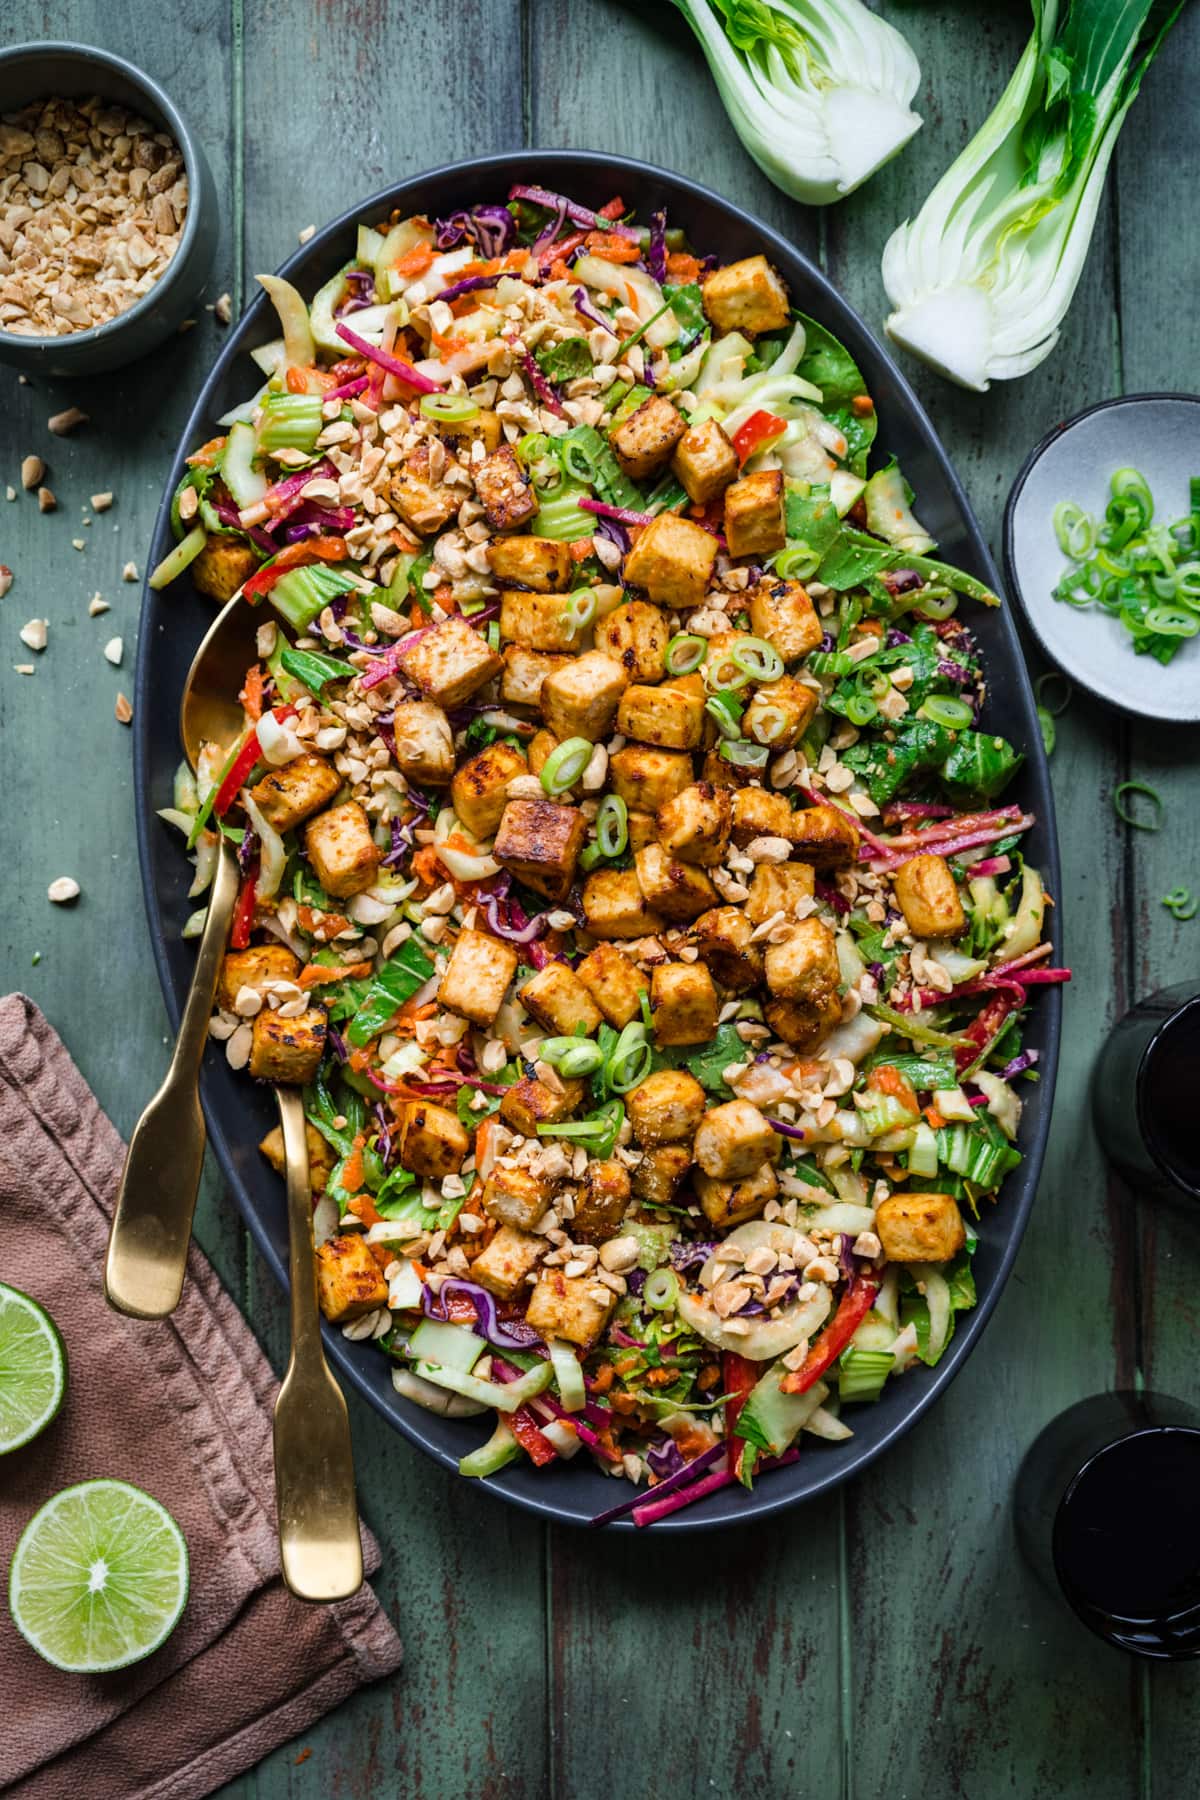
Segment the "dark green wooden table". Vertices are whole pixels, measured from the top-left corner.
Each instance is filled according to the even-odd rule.
[[[1196,1793],[1200,1724],[1195,1667],[1146,1670],[1103,1648],[1039,1591],[1015,1553],[1009,1499],[1018,1457],[1044,1420],[1087,1391],[1143,1381],[1186,1396],[1194,1381],[1200,1247],[1177,1219],[1138,1205],[1106,1174],[1087,1118],[1087,1077],[1099,1039],[1132,997],[1196,969],[1200,923],[1176,924],[1158,899],[1180,880],[1200,886],[1197,739],[1119,718],[1076,697],[1061,723],[1053,765],[1063,847],[1067,956],[1073,967],[1053,1141],[1031,1227],[984,1344],[941,1406],[857,1486],[761,1529],[666,1544],[550,1531],[445,1475],[351,1399],[363,1510],[385,1545],[378,1590],[408,1645],[405,1667],[225,1791],[225,1800],[257,1796],[664,1800],[770,1792],[801,1797],[1143,1800]],[[120,50],[168,86],[206,142],[224,204],[223,238],[208,302],[289,255],[300,232],[399,177],[459,157],[532,143],[619,151],[677,168],[736,198],[795,238],[877,327],[884,311],[878,258],[888,232],[923,196],[1005,84],[1029,25],[1024,4],[885,4],[921,56],[923,130],[902,157],[841,208],[809,213],[779,196],[739,150],[692,42],[667,5],[538,0],[191,0],[186,9],[140,0],[5,0],[0,42],[66,36]],[[127,1132],[167,1060],[166,1021],[150,959],[136,869],[129,735],[112,717],[117,688],[131,689],[139,587],[120,579],[127,558],[143,566],[164,468],[222,331],[201,304],[195,327],[152,363],[75,386],[24,385],[0,370],[0,482],[16,483],[23,454],[44,454],[60,509],[40,517],[30,495],[0,509],[0,557],[17,575],[0,611],[4,797],[0,814],[3,982],[30,992],[59,1027],[116,1123]],[[1195,301],[1198,8],[1179,25],[1123,135],[1084,280],[1057,353],[1032,376],[976,397],[912,370],[994,543],[1007,490],[1026,451],[1059,418],[1115,392],[1194,386],[1200,343]],[[276,1363],[284,1356],[286,1311],[212,1171],[200,1206],[199,1235]],[[1108,794],[1130,775],[1155,783],[1169,822],[1157,836],[1118,825]],[[46,417],[75,401],[92,423],[67,441],[47,436]],[[50,619],[50,649],[32,659],[16,633],[35,614]],[[48,905],[47,883],[68,872],[84,887],[75,910]],[[114,510],[81,527],[90,493],[113,489]],[[125,639],[125,667],[107,665],[101,647],[115,631]],[[87,617],[96,589],[113,611]]]

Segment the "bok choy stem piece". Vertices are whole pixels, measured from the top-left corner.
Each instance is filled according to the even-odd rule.
[[[732,123],[746,150],[772,181],[786,193],[809,204],[828,204],[849,194],[903,147],[923,122],[910,108],[921,75],[916,59],[901,33],[857,0],[674,0],[699,40]]]
[[[963,387],[986,392],[992,379],[1010,379],[1034,369],[1052,350],[1081,275],[1116,139],[1146,71],[1183,6],[1180,0],[1033,0],[1034,30],[1007,88],[985,124],[934,188],[918,215],[895,230],[885,249],[881,271],[893,309],[885,324],[891,337]]]

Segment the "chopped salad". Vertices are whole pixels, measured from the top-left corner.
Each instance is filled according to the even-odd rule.
[[[1021,1038],[1033,989],[1069,976],[1051,965],[1042,879],[1021,850],[1034,817],[1004,796],[1023,756],[987,726],[987,683],[969,612],[998,598],[937,556],[896,463],[872,456],[879,420],[855,361],[821,323],[800,313],[765,255],[722,264],[655,213],[642,224],[616,199],[596,212],[534,186],[443,218],[395,217],[361,226],[354,258],[311,298],[267,277],[282,335],[254,353],[264,383],[190,458],[173,505],[177,544],[152,578],[161,587],[184,571],[212,599],[260,605],[256,660],[244,675],[242,740],[180,771],[168,819],[186,833],[202,895],[223,834],[236,844],[243,879],[211,1029],[234,1067],[305,1088],[321,1307],[350,1338],[374,1339],[402,1396],[443,1416],[491,1421],[459,1466],[479,1478],[525,1458],[546,1471],[579,1455],[627,1485],[612,1510],[643,1524],[852,1435],[855,1412],[916,1364],[936,1365],[974,1294],[975,1223],[1017,1163],[1022,1086],[1039,1073]],[[260,1148],[282,1169],[276,1130]]]

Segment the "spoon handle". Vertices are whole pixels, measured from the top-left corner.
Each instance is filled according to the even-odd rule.
[[[168,1316],[179,1303],[207,1134],[197,1092],[199,1071],[239,882],[237,858],[222,835],[203,933],[173,1055],[164,1081],[143,1112],[130,1141],[113,1214],[105,1268],[105,1296],[114,1308],[133,1317],[152,1319]]]
[[[277,1399],[274,1420],[276,1498],[282,1569],[286,1585],[299,1598],[326,1603],[350,1596],[362,1585],[363,1569],[349,1421],[345,1398],[326,1364],[320,1328],[306,1126],[302,1100],[296,1088],[275,1086],[286,1157],[291,1335],[291,1358]]]

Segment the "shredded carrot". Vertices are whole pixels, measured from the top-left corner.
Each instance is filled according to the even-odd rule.
[[[348,1060],[348,1065],[352,1071],[360,1073],[368,1067],[370,1062],[369,1048],[353,1049]]]
[[[445,357],[456,355],[470,347],[470,340],[464,335],[447,336],[432,330],[430,334],[431,341],[435,348]]]
[[[262,717],[264,680],[261,664],[256,663],[247,670],[245,680],[238,698],[247,716],[253,721],[257,721]]]
[[[395,273],[407,277],[416,277],[428,270],[434,259],[434,250],[430,244],[418,244],[397,258],[392,267]]]
[[[615,1376],[615,1372],[611,1364],[604,1364],[597,1372],[591,1383],[594,1392],[605,1393],[611,1388]]]
[[[641,258],[641,246],[635,239],[620,237],[597,231],[587,233],[586,246],[589,253],[602,260],[618,264],[637,263]]]
[[[924,1109],[924,1115],[929,1125],[935,1130],[944,1128],[947,1122],[935,1105],[932,1104]]]
[[[209,440],[191,455],[186,458],[187,466],[192,467],[211,467],[216,463],[227,439],[222,435]]]
[[[613,1364],[617,1373],[623,1377],[633,1372],[638,1367],[638,1356],[625,1356]]]
[[[881,1064],[872,1069],[867,1078],[867,1085],[874,1090],[897,1099],[904,1107],[917,1116],[920,1110],[916,1093],[911,1084],[895,1067],[889,1064]]]
[[[295,394],[303,394],[309,392],[309,377],[312,371],[307,368],[292,366],[287,369],[285,377],[285,384],[288,391]]]
[[[319,940],[323,941],[335,938],[343,931],[349,929],[350,921],[343,915],[332,913],[323,913],[318,916],[318,910],[306,904],[300,904],[297,909],[297,920],[303,930]]]
[[[589,537],[570,541],[568,546],[570,555],[573,561],[581,562],[593,554],[593,540]]]
[[[609,1404],[612,1410],[624,1415],[633,1413],[636,1409],[637,1403],[632,1395],[618,1392],[609,1394]]]
[[[871,417],[875,411],[874,403],[870,395],[855,395],[851,401],[851,411],[857,417]]]
[[[671,1367],[658,1367],[647,1371],[645,1377],[646,1384],[651,1387],[669,1385],[678,1378],[678,1370]]]
[[[333,967],[312,963],[303,968],[297,978],[298,984],[303,990],[344,979],[358,979],[371,975],[373,964],[369,961],[362,961],[347,965]]]
[[[698,281],[701,271],[699,261],[692,255],[682,252],[673,252],[668,254],[666,262],[667,279],[674,285],[686,285]]]
[[[556,256],[552,261],[550,267],[550,278],[557,281],[566,280],[570,277],[570,270],[565,260],[560,256]]]
[[[441,881],[441,867],[435,846],[431,845],[424,845],[413,854],[410,860],[410,867],[413,873],[423,885],[432,886]]]
[[[361,1141],[356,1139],[354,1148],[343,1164],[341,1182],[344,1189],[350,1193],[356,1193],[363,1185],[365,1172]]]
[[[434,590],[433,597],[437,604],[445,610],[449,610],[453,597],[452,585],[447,582],[443,582]]]

